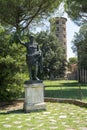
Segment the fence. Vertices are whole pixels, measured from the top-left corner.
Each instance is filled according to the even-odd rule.
[[[78,69],[78,81],[81,83],[87,83],[87,68],[82,68]]]

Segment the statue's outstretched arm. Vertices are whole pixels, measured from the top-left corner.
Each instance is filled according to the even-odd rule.
[[[18,35],[17,34],[18,41],[20,44],[25,45],[25,43],[23,43]]]

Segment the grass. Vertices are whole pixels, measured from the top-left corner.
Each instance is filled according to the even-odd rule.
[[[0,130],[87,130],[87,108],[85,108],[69,104],[61,103],[48,103],[50,102],[46,103],[46,111],[35,112],[29,113],[24,113],[21,107],[17,110],[11,110],[9,111],[5,110],[1,110],[0,113]],[[83,98],[83,100],[87,100],[87,86],[85,85],[78,85],[77,81],[65,81],[61,80],[63,81],[44,81],[45,87],[45,96],[47,97],[66,98],[74,98],[79,99]]]
[[[87,128],[87,109],[85,108],[81,108],[77,106],[68,104],[52,103],[47,103],[46,106],[47,106],[47,110],[45,111],[29,113],[25,113],[21,110],[10,111],[9,113],[6,111],[1,111],[0,114],[0,130],[84,130],[82,129],[86,130]]]
[[[61,98],[75,99],[84,100],[82,101],[87,101],[87,85],[82,84],[78,84],[78,83],[79,82],[75,81],[70,80],[72,81],[69,80],[60,80],[58,81],[44,81],[45,87],[45,97],[48,97]]]

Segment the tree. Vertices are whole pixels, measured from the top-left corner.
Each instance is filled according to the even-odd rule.
[[[74,40],[72,42],[74,43],[74,47],[73,47],[75,52],[76,51],[77,51],[78,59],[78,63],[79,67],[87,67],[87,25],[83,25],[80,29],[79,33],[76,33],[74,36]]]
[[[65,65],[66,59],[64,53],[65,55],[65,50],[61,43],[59,42],[57,37],[51,33],[50,34],[46,32],[41,32],[39,35],[38,33],[37,42],[40,44],[43,55],[43,75],[46,79],[47,77],[50,78],[57,78],[62,76],[63,78],[65,70]]]
[[[13,43],[11,42],[12,36],[14,34],[9,34],[11,33],[7,31],[4,27],[0,26],[0,100],[3,101],[15,99],[19,97],[23,90],[23,83],[26,78],[27,78],[27,74],[25,74],[26,70],[26,65],[24,64],[25,60],[25,56],[24,54],[25,50],[19,45],[15,43]]]
[[[72,64],[76,64],[77,62],[77,58],[75,57],[70,57],[69,59],[69,63]]]
[[[21,30],[23,30],[27,28],[30,24],[30,23],[35,21],[36,19],[40,20],[39,19],[47,15],[49,15],[49,13],[52,13],[55,9],[60,4],[61,0],[54,0],[56,1],[52,0],[3,0],[5,1],[1,0],[0,1],[0,19],[1,23],[8,24],[6,25],[11,25],[13,28],[14,26],[18,33]]]
[[[68,63],[68,69],[71,70],[71,66],[75,64],[77,64],[77,58],[75,57],[70,57]]]
[[[87,23],[87,0],[83,1],[85,0],[64,0],[65,4],[65,10],[68,14],[71,19],[76,23],[80,25],[86,23]]]

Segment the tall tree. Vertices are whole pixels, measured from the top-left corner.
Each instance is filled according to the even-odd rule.
[[[85,25],[81,27],[79,33],[76,33],[74,36],[74,40],[73,41],[74,45],[73,50],[76,51],[77,51],[78,59],[79,65],[78,63],[79,67],[87,67],[87,25]]]
[[[43,17],[49,14],[50,13],[52,13],[55,9],[60,4],[61,0],[54,0],[56,1],[52,0],[0,0],[0,19],[1,23],[3,23],[11,25],[17,29],[17,31],[22,30],[23,30],[29,26],[32,21],[33,23],[36,19],[38,20]]]
[[[65,54],[65,50],[61,43],[59,42],[57,37],[54,35],[50,33],[50,34],[46,32],[42,32],[38,35],[37,40],[37,42],[40,44],[43,55],[43,68],[44,72],[43,70],[44,76],[45,78],[50,77],[48,78],[54,77],[52,78],[57,78],[63,76],[64,76],[65,68],[66,58],[64,54]]]
[[[65,4],[65,10],[68,14],[71,19],[75,22],[80,25],[86,23],[87,23],[87,0],[64,0]]]

